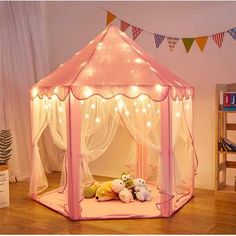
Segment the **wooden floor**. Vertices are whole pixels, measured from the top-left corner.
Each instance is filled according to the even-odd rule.
[[[0,234],[88,234],[180,234],[205,234],[210,233],[219,234],[236,234],[236,204],[229,203],[215,200],[213,191],[196,189],[194,198],[170,218],[144,219],[118,220],[75,221],[72,221],[49,209],[33,201],[27,197],[28,189],[28,182],[19,182],[10,185],[11,206],[8,208],[0,209]]]

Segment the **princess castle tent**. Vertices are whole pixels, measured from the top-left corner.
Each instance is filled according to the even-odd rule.
[[[30,184],[30,196],[38,202],[74,220],[117,218],[137,218],[168,217],[185,204],[193,195],[195,165],[192,135],[192,110],[193,88],[154,60],[124,33],[114,26],[108,26],[105,30],[69,60],[36,84],[31,90],[32,160],[32,172]],[[127,203],[117,200],[100,202],[93,198],[84,198],[84,187],[90,185],[96,180],[102,181],[116,178],[120,178],[122,171],[128,171],[134,178],[141,177],[146,181],[148,187],[151,191],[151,200],[142,202],[137,200]],[[40,142],[41,137],[47,130],[51,139],[60,152],[56,158],[59,162],[57,169],[60,173],[58,184],[49,184],[51,176],[59,176],[51,174],[46,166]],[[121,146],[129,139],[128,149]]]

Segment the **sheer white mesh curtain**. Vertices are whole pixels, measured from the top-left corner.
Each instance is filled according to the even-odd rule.
[[[0,129],[10,128],[14,137],[13,150],[13,156],[9,163],[11,181],[22,180],[30,175],[30,123],[29,100],[29,89],[34,83],[45,75],[48,71],[48,64],[47,51],[45,39],[45,25],[43,11],[43,2],[0,2]]]

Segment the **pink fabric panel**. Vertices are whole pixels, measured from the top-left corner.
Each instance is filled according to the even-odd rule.
[[[91,56],[96,48],[97,44],[102,38],[105,32],[103,32],[100,34],[77,53],[70,59],[66,62],[58,67],[55,71],[49,74],[49,75],[42,79],[37,83],[37,87],[40,88],[54,88],[58,86],[65,86],[63,87],[71,86],[79,73]]]
[[[167,97],[161,104],[161,156],[160,160],[161,166],[161,177],[160,182],[161,198],[161,202],[160,206],[161,212],[164,217],[167,217],[171,215],[171,208],[172,188],[172,179],[171,172],[172,174],[171,164],[172,166],[171,159],[171,146],[172,148],[171,141],[171,132],[170,111],[170,106],[169,97]]]
[[[68,171],[68,205],[69,217],[74,220],[78,219],[80,218],[79,191],[81,188],[81,161],[80,157],[81,149],[81,143],[80,139],[81,131],[81,119],[80,108],[76,102],[76,100],[70,93],[68,101],[66,105],[67,107],[67,149]]]
[[[110,98],[118,94],[122,94],[131,98],[135,98],[143,94],[150,96],[153,100],[158,101],[164,100],[170,89],[173,99],[193,96],[193,88],[163,66],[158,63],[146,53],[132,40],[124,33],[114,26],[109,25],[106,29],[71,59],[52,73],[37,83],[38,92],[35,96],[43,97],[43,94],[51,98],[54,94],[58,96],[60,100],[64,100],[71,88],[75,97],[79,99],[85,99],[95,94],[98,94],[105,98]],[[156,89],[155,85],[161,85],[163,90]],[[137,87],[135,94],[132,89],[133,85]],[[87,87],[91,91],[88,94]]]

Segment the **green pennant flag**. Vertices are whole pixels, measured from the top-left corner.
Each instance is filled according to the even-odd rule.
[[[196,38],[182,38],[183,43],[187,52],[188,53],[195,39]]]

